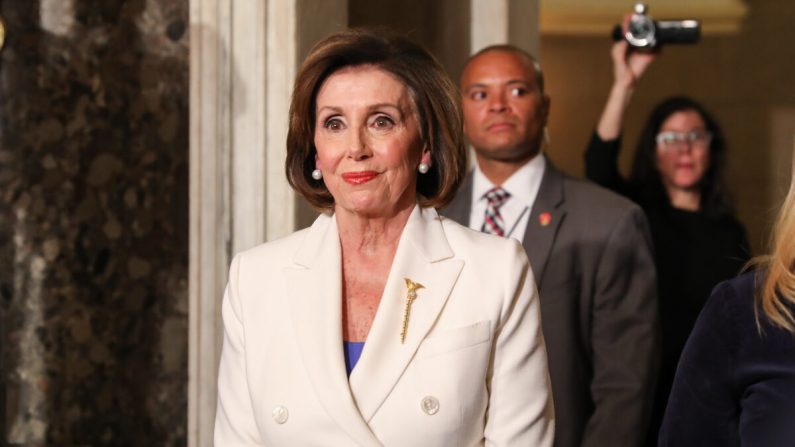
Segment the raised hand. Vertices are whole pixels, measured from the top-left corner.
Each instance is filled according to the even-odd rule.
[[[614,71],[614,84],[621,86],[631,88],[635,86],[637,82],[643,75],[648,67],[659,54],[659,50],[655,51],[639,51],[632,49],[626,41],[622,39],[613,44],[611,51]],[[622,30],[626,32],[631,15],[625,15],[622,25]]]

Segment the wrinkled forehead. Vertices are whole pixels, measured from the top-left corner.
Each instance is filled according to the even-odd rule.
[[[417,110],[415,92],[398,74],[394,73],[387,68],[377,64],[344,65],[328,74],[320,84],[315,99],[315,105],[316,109],[322,106],[322,98],[333,90],[335,100],[356,101],[366,100],[381,103],[393,103],[409,109],[415,114]]]

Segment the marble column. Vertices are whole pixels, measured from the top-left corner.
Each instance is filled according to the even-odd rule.
[[[2,2],[0,11],[8,23],[6,47],[0,55],[0,332],[2,336],[2,382],[5,392],[4,443],[26,445],[177,445],[186,443],[187,376],[188,282],[188,1],[158,0],[137,1],[33,0]]]
[[[470,28],[471,40],[471,49],[473,53],[489,45],[494,44],[510,43],[523,49],[538,57],[540,48],[539,17],[539,0],[470,0],[471,16]]]
[[[299,203],[286,181],[284,169],[288,109],[296,68],[311,46],[321,37],[347,25],[347,0],[190,0],[191,83],[190,268],[190,336],[188,440],[190,446],[211,446],[216,399],[216,381],[222,334],[219,306],[232,254],[290,233],[313,213]]]

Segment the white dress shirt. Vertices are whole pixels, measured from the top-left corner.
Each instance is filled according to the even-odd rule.
[[[471,212],[469,222],[470,228],[480,231],[483,225],[487,201],[484,196],[487,191],[496,186],[500,186],[511,195],[500,208],[500,213],[503,218],[505,226],[506,237],[511,237],[522,243],[532,209],[540,187],[546,164],[544,154],[539,154],[526,163],[501,185],[494,185],[480,169],[479,165],[475,162]]]

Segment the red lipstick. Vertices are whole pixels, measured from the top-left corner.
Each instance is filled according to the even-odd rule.
[[[356,172],[351,172],[343,173],[342,177],[347,183],[355,185],[363,184],[372,180],[378,176],[378,172],[372,171],[358,171]]]

